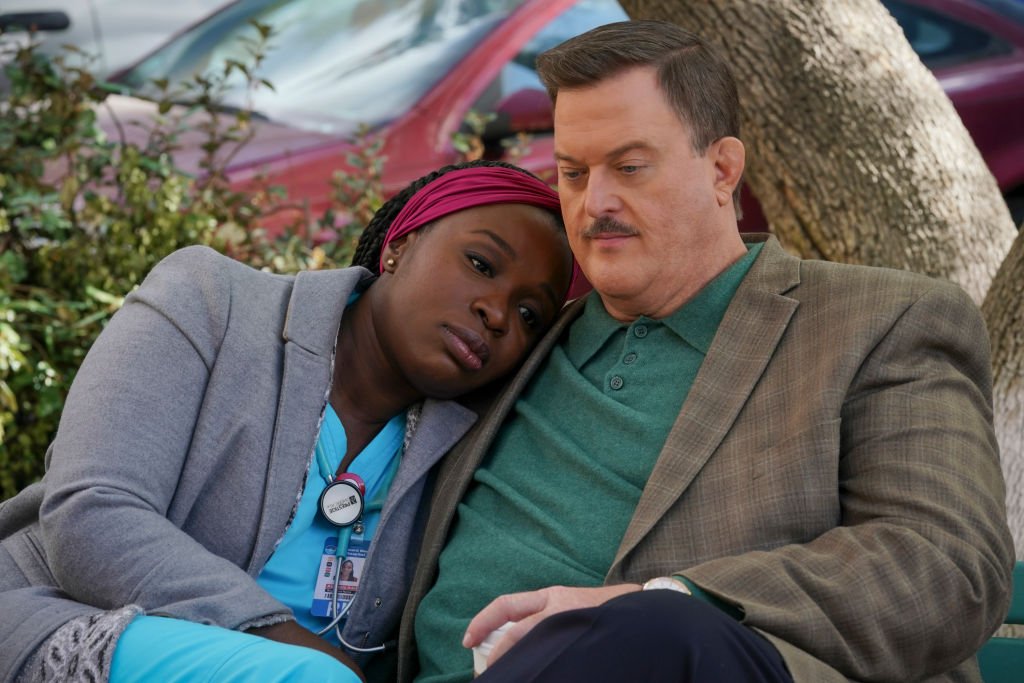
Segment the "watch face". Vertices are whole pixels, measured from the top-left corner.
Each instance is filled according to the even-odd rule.
[[[682,582],[670,577],[657,577],[646,582],[643,586],[643,590],[657,590],[662,589],[667,590],[671,590],[689,595],[692,593]]]

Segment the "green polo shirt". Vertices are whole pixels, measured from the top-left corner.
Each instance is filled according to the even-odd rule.
[[[422,669],[417,681],[469,681],[472,677],[472,653],[460,644],[469,619],[498,595],[556,585],[601,586],[651,471],[734,294],[761,249],[759,243],[672,315],[659,320],[642,317],[627,325],[609,316],[598,296],[591,296],[566,338],[555,347],[528,389],[523,393],[461,503],[448,542],[440,556],[438,581],[419,606],[414,627]]]

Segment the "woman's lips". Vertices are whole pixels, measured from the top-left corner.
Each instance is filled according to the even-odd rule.
[[[488,345],[479,334],[469,329],[456,326],[445,325],[442,327],[447,346],[458,363],[468,370],[480,370],[489,359],[490,351]]]

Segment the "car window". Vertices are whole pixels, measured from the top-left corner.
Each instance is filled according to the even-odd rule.
[[[348,132],[360,123],[373,127],[402,115],[474,46],[524,0],[365,0],[340,2],[317,0],[241,0],[168,43],[118,79],[136,95],[155,97],[158,93],[151,81],[165,77],[175,84],[199,73],[216,73],[230,58],[247,64],[248,42],[258,36],[251,20],[272,26],[275,32],[259,76],[270,81],[274,88],[246,92],[244,76],[237,71],[222,101],[237,108],[251,105],[260,116],[310,130],[333,134]]]
[[[999,54],[1009,53],[1012,49],[1006,42],[986,31],[935,11],[895,0],[884,0],[884,4],[900,25],[907,39],[924,64],[931,69],[954,66]]]
[[[1024,25],[1024,0],[977,0],[978,4],[991,11],[1012,23],[1020,25]]]
[[[542,52],[568,39],[600,25],[627,20],[628,16],[616,0],[579,0],[538,31],[516,56],[503,67],[498,75],[485,89],[473,105],[474,110],[481,113],[494,112],[510,95],[523,90],[545,90],[535,70],[536,57]]]

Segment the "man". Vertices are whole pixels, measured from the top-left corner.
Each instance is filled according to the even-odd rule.
[[[772,237],[739,235],[734,200],[744,166],[735,86],[726,65],[699,38],[667,23],[625,22],[594,29],[542,55],[537,66],[555,104],[555,147],[563,212],[574,253],[596,292],[575,303],[440,471],[414,590],[403,619],[399,680],[456,681],[472,677],[470,647],[507,621],[515,622],[495,647],[481,681],[980,681],[974,654],[1006,614],[1013,554],[1003,507],[1004,490],[991,422],[990,368],[985,328],[976,308],[956,286],[904,272],[801,260],[786,254]]]

